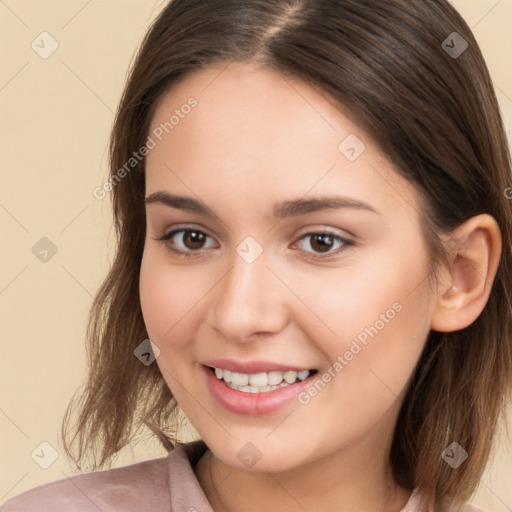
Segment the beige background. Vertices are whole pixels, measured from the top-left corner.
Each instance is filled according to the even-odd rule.
[[[86,313],[96,290],[107,270],[114,246],[108,197],[102,201],[93,198],[92,189],[105,182],[107,140],[130,60],[150,21],[161,9],[163,2],[114,0],[42,1],[0,0],[1,48],[0,88],[2,171],[2,185],[0,195],[0,220],[3,232],[2,263],[0,269],[0,295],[3,353],[1,363],[0,425],[1,439],[0,501],[36,485],[74,474],[63,454],[59,433],[61,420],[70,397],[83,381],[85,365],[84,337]],[[459,0],[453,2],[473,28],[489,65],[510,136],[512,121],[512,0]],[[512,511],[512,442],[502,435],[496,456],[490,463],[473,501],[490,511]],[[155,442],[144,442],[122,452],[115,465],[124,465],[166,454]],[[30,45],[45,30],[58,42],[58,49],[45,60]],[[58,248],[45,264],[33,254],[32,247],[45,236]],[[58,457],[46,470],[34,461],[51,462],[52,449],[41,442],[49,443]],[[46,39],[45,50],[50,48],[51,39]]]

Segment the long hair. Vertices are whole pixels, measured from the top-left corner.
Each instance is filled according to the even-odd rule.
[[[93,456],[92,470],[102,467],[143,428],[149,429],[169,451],[177,444],[178,406],[156,364],[145,366],[134,355],[135,348],[147,337],[139,297],[139,273],[145,238],[145,159],[121,173],[136,150],[146,145],[151,118],[160,97],[191,72],[215,63],[256,62],[285,76],[297,78],[327,93],[360,128],[369,134],[402,176],[416,186],[422,201],[422,227],[433,268],[447,256],[440,235],[449,232],[474,215],[486,213],[498,220],[504,248],[487,305],[472,325],[452,333],[430,332],[402,403],[392,443],[389,461],[398,484],[409,489],[420,488],[439,502],[448,496],[456,502],[467,501],[475,490],[492,451],[495,432],[512,388],[512,202],[505,197],[512,181],[510,156],[506,135],[489,72],[473,33],[455,9],[445,0],[172,0],[154,20],[133,62],[116,115],[110,142],[110,186],[117,243],[116,257],[92,304],[87,333],[88,375],[84,390],[70,401],[62,427],[65,451],[78,467],[87,456]],[[440,456],[453,440],[468,452],[469,458],[455,471]],[[77,423],[70,427],[74,410],[78,409]]]

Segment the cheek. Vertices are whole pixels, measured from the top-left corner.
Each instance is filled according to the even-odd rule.
[[[402,255],[400,248],[392,254],[385,249],[368,251],[366,255],[357,254],[345,263],[341,264],[339,269],[332,269],[321,276],[317,271],[302,275],[300,280],[296,279],[294,289],[297,293],[323,323],[339,336],[355,335],[359,330],[376,321],[397,302],[404,305],[411,303],[423,308],[428,302],[425,283],[427,274],[425,257],[422,253]],[[393,316],[392,310],[389,316]]]
[[[150,338],[162,349],[165,340],[174,339],[179,340],[179,337],[174,336],[180,325],[180,320],[184,318],[195,303],[199,301],[201,291],[197,286],[197,282],[191,283],[185,278],[186,273],[180,272],[179,268],[166,264],[164,257],[151,250],[145,250],[141,264],[139,288],[141,305],[144,321]]]
[[[298,280],[301,284],[295,290],[304,303],[309,306],[314,315],[309,313],[302,318],[302,328],[321,350],[332,365],[338,360],[338,356],[345,356],[347,362],[342,371],[348,379],[351,374],[357,381],[363,374],[372,382],[378,381],[376,374],[384,376],[391,389],[399,391],[409,376],[422,351],[430,325],[430,296],[426,287],[427,259],[420,238],[414,246],[412,237],[408,248],[393,243],[376,251],[374,247],[363,257],[359,251],[358,257],[347,261],[347,266],[325,274],[321,279],[313,273]],[[367,373],[369,368],[375,370],[375,374]]]

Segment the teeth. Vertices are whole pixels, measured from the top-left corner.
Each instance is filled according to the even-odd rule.
[[[282,387],[286,387],[291,385],[283,381],[280,385],[259,387],[255,386],[237,386],[231,383],[226,383],[227,386],[233,389],[245,392],[253,393],[257,393],[271,391],[278,388]]]
[[[278,371],[272,371],[266,374],[268,379],[267,380],[269,385],[275,385],[280,384],[283,379],[283,375],[282,372]]]
[[[245,386],[249,384],[249,376],[250,375],[233,372],[231,375],[231,383],[237,386]]]
[[[304,380],[310,374],[309,370],[304,370],[298,373],[298,377],[300,381]]]
[[[302,381],[310,375],[310,370],[304,370],[299,372],[293,371],[287,371],[283,372],[279,371],[264,372],[255,374],[246,374],[234,372],[220,368],[215,368],[215,374],[218,379],[224,381],[230,388],[252,393],[264,392],[269,391],[290,385],[296,382],[297,380]]]
[[[287,383],[291,384],[294,383],[297,378],[297,372],[295,371],[288,371],[284,373],[284,379]]]
[[[245,384],[245,386],[248,382],[251,386],[263,387],[267,386],[269,384],[268,380],[268,376],[267,373],[261,373],[248,375],[244,375],[247,377],[247,381]]]

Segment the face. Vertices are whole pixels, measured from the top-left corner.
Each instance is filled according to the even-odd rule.
[[[162,97],[153,117],[149,134],[154,143],[146,162],[147,231],[140,277],[140,299],[149,337],[161,352],[156,361],[181,409],[215,455],[233,467],[250,469],[249,456],[261,457],[254,469],[281,472],[345,450],[380,450],[390,439],[402,397],[429,333],[433,299],[427,288],[427,254],[419,223],[418,194],[410,183],[402,178],[370,139],[320,92],[307,85],[253,65],[233,63],[193,73]],[[278,388],[254,393],[230,387],[215,376],[213,366],[241,374],[231,378],[237,383],[261,386],[284,378]],[[293,370],[316,370],[300,382],[306,373],[294,375]],[[192,201],[172,201],[173,196],[186,196]],[[317,202],[331,197],[332,203]]]

